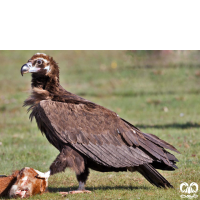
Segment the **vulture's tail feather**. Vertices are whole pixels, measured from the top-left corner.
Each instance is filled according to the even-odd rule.
[[[137,171],[145,177],[151,184],[156,186],[160,188],[173,188],[173,187],[159,172],[150,164],[145,164],[143,165],[138,167],[137,170]]]

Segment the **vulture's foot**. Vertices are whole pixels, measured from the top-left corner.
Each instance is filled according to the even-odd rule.
[[[91,191],[87,190],[73,190],[75,191],[63,192],[58,192],[62,195],[65,196],[69,194],[73,194],[86,193],[91,193]]]
[[[79,186],[77,190],[66,192],[58,192],[61,194],[65,196],[65,195],[70,194],[86,193],[91,193],[91,191],[87,190],[85,190],[84,182],[81,182],[80,180],[79,185]]]

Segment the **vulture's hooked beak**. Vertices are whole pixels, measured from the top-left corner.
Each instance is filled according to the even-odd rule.
[[[37,72],[41,69],[34,66],[33,67],[31,62],[29,62],[25,64],[21,67],[21,74],[23,77],[23,74],[28,73],[32,73]]]

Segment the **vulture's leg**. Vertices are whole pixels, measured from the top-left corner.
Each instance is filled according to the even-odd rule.
[[[73,147],[69,146],[64,146],[60,153],[51,165],[49,171],[45,173],[37,172],[39,174],[36,176],[43,178],[47,178],[51,175],[53,175],[57,173],[62,172],[68,167],[75,171],[77,178],[77,179],[79,182],[79,186],[78,190],[74,191],[66,192],[59,192],[62,194],[67,194],[72,193],[70,194],[79,193],[86,193],[91,192],[86,190],[85,191],[84,185],[86,181],[89,174],[89,170],[82,155],[77,152]]]
[[[76,173],[76,176],[79,183],[79,185],[78,189],[74,191],[65,192],[61,192],[59,193],[63,195],[70,194],[85,193],[91,193],[91,191],[87,190],[85,190],[85,184],[89,174],[89,169],[86,165],[85,168],[84,172],[83,172],[79,174]]]
[[[83,157],[75,150],[72,147],[68,146],[64,146],[60,153],[51,165],[50,168],[50,175],[53,175],[60,172],[64,172],[67,167],[71,168],[73,170],[78,174],[82,173],[85,169],[85,162]]]
[[[73,147],[69,146],[64,146],[60,153],[51,165],[50,168],[50,175],[52,175],[63,171],[68,167],[74,170],[76,174],[78,182],[79,182],[79,186],[78,190],[74,191],[66,192],[60,192],[60,194],[67,194],[72,193],[70,194],[78,193],[82,193],[91,192],[86,190],[85,191],[84,185],[86,181],[89,174],[89,170],[82,155],[77,152]],[[46,172],[45,175],[47,174]]]
[[[76,176],[79,183],[79,187],[78,187],[77,191],[81,191],[86,193],[90,193],[92,191],[85,190],[85,184],[89,174],[89,169],[86,165],[85,168],[84,172],[78,175],[78,173]]]

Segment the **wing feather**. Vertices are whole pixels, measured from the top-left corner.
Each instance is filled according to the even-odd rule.
[[[35,107],[36,111],[35,117],[39,125],[42,123],[48,128],[42,128],[48,139],[54,138],[65,143],[69,143],[80,152],[89,158],[103,165],[118,168],[123,167],[138,166],[147,163],[151,163],[156,159],[164,162],[171,166],[170,162],[168,158],[174,159],[173,155],[168,154],[168,157],[167,156],[162,146],[169,147],[166,142],[162,141],[159,144],[159,140],[155,137],[151,136],[146,136],[138,129],[117,116],[116,113],[95,104],[91,107],[86,104],[78,104],[57,102],[48,100],[43,100]]]

